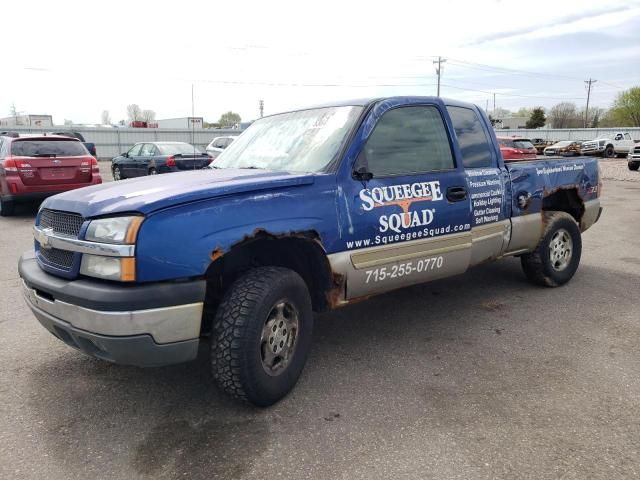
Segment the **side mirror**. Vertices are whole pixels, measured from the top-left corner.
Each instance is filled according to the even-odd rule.
[[[368,169],[364,166],[359,166],[353,173],[354,178],[358,180],[365,181],[369,181],[373,179],[373,173],[367,170]]]
[[[121,154],[121,156],[126,157],[128,157],[128,152],[125,152]]]

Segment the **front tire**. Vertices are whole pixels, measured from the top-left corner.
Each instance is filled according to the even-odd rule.
[[[544,213],[543,218],[546,226],[542,238],[534,251],[521,257],[522,267],[527,278],[534,284],[549,287],[557,287],[566,283],[573,277],[579,265],[581,254],[581,232],[576,222],[572,216],[564,212],[552,211]]]
[[[119,181],[124,179],[124,177],[122,175],[120,168],[116,166],[116,167],[113,168],[112,173],[114,181]]]
[[[148,172],[148,175],[156,175],[157,173],[156,169],[154,168],[150,168]]]
[[[211,363],[213,377],[220,388],[230,395],[261,407],[270,406],[284,397],[295,385],[304,367],[309,351],[312,337],[313,319],[310,296],[304,280],[294,271],[279,267],[258,267],[239,277],[225,293],[216,313],[212,330]]]
[[[640,162],[628,162],[628,169],[632,171],[638,171],[638,170],[640,166]]]

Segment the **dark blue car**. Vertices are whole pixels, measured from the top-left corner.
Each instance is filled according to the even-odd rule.
[[[115,181],[129,178],[188,170],[202,169],[210,164],[212,159],[207,153],[203,153],[195,146],[182,142],[146,142],[135,144],[130,150],[112,159],[112,172]]]

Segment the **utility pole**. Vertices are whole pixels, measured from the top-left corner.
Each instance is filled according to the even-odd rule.
[[[264,110],[264,102],[263,100],[259,100],[259,106],[260,118],[263,118]]]
[[[191,125],[191,141],[193,146],[194,144],[194,156],[195,154],[195,133],[194,129],[195,127],[194,122],[195,112],[194,91],[194,84],[192,84],[191,87],[191,114],[192,116],[190,121]]]
[[[493,113],[495,117],[496,105],[496,95],[497,94],[493,93]]]
[[[588,85],[587,86],[587,91],[588,89],[586,107],[585,111],[584,128],[587,128],[588,122],[588,113],[589,107],[590,95],[592,84],[597,82],[598,81],[590,78],[590,79],[583,82]]]
[[[436,65],[436,73],[438,78],[437,81],[437,95],[439,98],[440,94],[440,84],[442,68],[442,64],[446,62],[446,60],[439,56],[438,59],[433,61],[433,64]]]

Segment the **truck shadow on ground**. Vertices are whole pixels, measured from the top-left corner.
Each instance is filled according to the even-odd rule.
[[[584,265],[572,283],[561,289],[543,289],[530,286],[521,274],[518,260],[513,259],[472,269],[465,275],[397,291],[317,317],[314,335],[314,346],[301,381],[287,398],[269,409],[260,410],[233,401],[217,390],[211,383],[207,354],[189,364],[153,369],[141,369],[113,365],[86,357],[57,343],[48,362],[40,364],[29,372],[30,393],[25,406],[45,441],[48,452],[65,470],[75,474],[103,476],[107,471],[130,472],[129,478],[240,478],[250,472],[269,450],[293,429],[316,430],[326,422],[339,421],[341,408],[356,408],[363,395],[370,395],[369,375],[375,375],[381,398],[403,389],[401,372],[415,368],[417,360],[425,370],[453,343],[461,344],[459,348],[470,348],[479,341],[483,347],[506,337],[523,321],[513,313],[521,302],[566,298],[580,289],[595,290],[609,276],[621,276],[620,272]],[[446,415],[447,402],[432,402],[426,394],[422,399],[430,409],[442,409]],[[439,366],[459,373],[462,367],[450,364]],[[638,282],[638,276],[629,275],[628,282]]]

